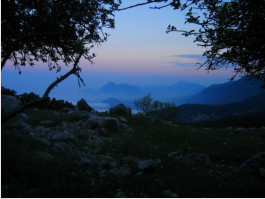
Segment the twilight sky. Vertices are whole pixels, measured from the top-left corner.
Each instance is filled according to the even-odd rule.
[[[180,29],[185,30],[198,29],[190,24],[185,24],[185,12],[175,11],[170,7],[157,10],[148,8],[156,5],[153,4],[133,8],[115,13],[115,29],[105,29],[106,32],[110,34],[107,41],[100,46],[96,46],[90,51],[98,56],[92,60],[96,63],[92,66],[87,60],[81,60],[79,65],[83,68],[81,75],[85,82],[86,87],[82,86],[81,89],[92,89],[96,90],[103,86],[109,82],[120,84],[126,83],[139,86],[150,85],[172,85],[180,81],[199,83],[205,86],[227,82],[233,74],[230,69],[223,69],[209,73],[203,68],[196,70],[199,66],[194,64],[203,60],[202,55],[204,48],[197,46],[197,43],[193,43],[194,37],[186,37],[177,32],[166,34],[166,29],[170,23]],[[47,64],[38,63],[32,68],[29,66],[21,67],[22,73],[20,76],[10,62],[6,64],[1,73],[1,82],[2,86],[16,90],[20,94],[27,92],[33,92],[42,96],[47,87],[59,76],[68,72],[70,68],[64,66],[61,72],[56,74],[55,71],[49,71]],[[50,93],[50,97],[62,98],[67,100],[67,96],[79,91],[76,77],[72,76],[60,84]],[[123,0],[122,8],[145,1],[143,0]],[[157,4],[159,7],[163,4]]]

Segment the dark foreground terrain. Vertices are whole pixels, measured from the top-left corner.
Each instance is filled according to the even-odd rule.
[[[248,128],[241,132],[233,128],[210,128],[194,127],[187,125],[175,124],[154,118],[141,116],[124,116],[99,113],[97,115],[104,117],[111,117],[118,118],[120,123],[126,124],[129,128],[121,128],[121,124],[117,130],[99,129],[95,130],[83,129],[77,115],[81,113],[66,114],[61,111],[43,110],[30,110],[24,111],[28,118],[22,119],[15,118],[2,125],[1,134],[1,197],[140,197],[265,197],[265,180],[258,169],[265,168],[264,159],[257,167],[245,168],[237,172],[234,171],[253,156],[265,151],[265,128]],[[196,161],[192,161],[189,154],[204,154]],[[19,120],[24,122],[19,125],[12,125]]]

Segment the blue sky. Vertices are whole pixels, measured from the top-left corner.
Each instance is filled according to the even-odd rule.
[[[109,82],[113,82],[117,84],[127,83],[140,86],[151,85],[172,85],[180,81],[199,83],[205,86],[227,82],[233,74],[230,69],[223,69],[208,73],[204,68],[197,70],[198,66],[194,64],[203,60],[202,54],[205,50],[193,42],[194,38],[181,36],[181,33],[177,32],[166,34],[166,29],[170,23],[179,29],[186,30],[197,29],[197,27],[189,24],[184,25],[185,19],[185,12],[175,11],[170,7],[158,10],[148,8],[153,5],[151,4],[114,13],[116,28],[112,30],[110,29],[104,29],[109,34],[108,41],[99,46],[96,46],[90,51],[98,56],[92,60],[96,63],[93,65],[82,59],[79,65],[83,68],[81,75],[85,82],[86,87],[82,86],[81,89],[92,89],[96,90],[103,86]],[[38,63],[32,68],[29,66],[21,67],[22,73],[20,76],[9,61],[3,69],[1,73],[1,84],[5,87],[16,90],[19,94],[27,92],[33,92],[42,96],[46,89],[57,77],[66,73],[70,68],[63,66],[63,70],[57,74],[53,71],[48,70],[47,64]],[[67,98],[67,95],[72,95],[79,90],[76,77],[72,76],[60,84],[50,93],[50,97],[63,98]],[[142,2],[138,0],[124,0],[122,7],[126,7],[130,5]]]

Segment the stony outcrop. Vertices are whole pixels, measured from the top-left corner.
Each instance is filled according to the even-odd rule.
[[[87,120],[82,124],[82,128],[85,128],[95,130],[97,128],[103,128],[101,127],[111,130],[118,130],[119,126],[119,123],[117,118],[107,117],[94,116],[90,116],[88,120]]]
[[[191,164],[202,164],[209,165],[211,164],[210,157],[209,159],[208,155],[204,154],[188,154],[184,156],[183,159],[186,163]]]
[[[77,106],[79,107],[79,110],[84,111],[88,111],[89,112],[93,110],[87,103],[83,98],[81,99],[77,102]]]
[[[109,109],[109,113],[114,114],[120,114],[130,116],[132,115],[132,112],[131,108],[127,107],[123,104],[118,104],[118,105]]]
[[[22,105],[22,102],[15,97],[14,96],[6,95],[1,95],[1,113],[2,115],[6,115],[13,111],[16,108]]]
[[[265,168],[265,152],[260,152],[259,154],[255,155],[249,159],[238,168],[234,171],[237,172],[242,172],[240,171],[247,173],[251,173],[256,174],[261,172],[263,172],[259,170],[262,168]]]
[[[232,133],[242,135],[247,135],[248,133],[248,129],[244,128],[238,128]]]

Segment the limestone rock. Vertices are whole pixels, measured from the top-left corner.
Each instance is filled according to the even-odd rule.
[[[13,128],[16,128],[18,130],[25,129],[29,129],[32,127],[30,125],[25,123],[21,121],[18,121],[14,123],[10,126]]]
[[[264,168],[265,166],[265,152],[262,152],[260,153],[256,155],[255,155],[249,159],[238,168],[234,171],[236,172],[241,171],[248,172],[252,172],[257,173],[260,168]]]
[[[127,132],[133,134],[135,134],[135,132],[132,128],[128,128],[130,129],[127,129]]]
[[[147,160],[141,161],[138,162],[138,167],[140,170],[144,170],[149,168],[153,166],[154,161],[151,159]]]
[[[120,116],[119,120],[122,122],[126,122],[124,123],[128,122],[124,117]]]
[[[14,96],[6,95],[1,95],[1,112],[2,116],[5,115],[9,114],[11,112],[16,108],[17,108],[22,105],[22,102],[15,97]]]
[[[123,129],[128,129],[130,127],[126,124],[122,123],[120,123],[120,127]]]
[[[74,116],[74,120],[77,121],[81,121],[79,120],[86,121],[88,118],[89,120],[89,118],[91,114],[87,113],[89,114],[79,114]]]
[[[73,133],[69,133],[67,136],[65,133],[57,131],[58,132],[55,132],[51,138],[51,140],[56,142],[60,141],[67,142],[71,142],[75,143],[76,142],[75,137]]]
[[[232,133],[236,134],[245,135],[248,133],[248,129],[244,128],[238,128]]]
[[[137,163],[141,160],[137,157],[132,157],[130,154],[129,156],[122,159],[122,160],[125,164],[136,163]]]
[[[109,109],[109,112],[112,114],[119,114],[131,116],[132,114],[131,108],[127,107],[123,104],[118,104],[118,105]]]
[[[93,110],[87,103],[83,98],[81,99],[77,102],[77,106],[79,107],[79,110],[84,111],[88,111],[89,112]]]
[[[17,118],[19,118],[21,120],[26,120],[30,118],[24,113],[19,113],[21,114],[17,114],[16,117]]]
[[[210,163],[211,163],[209,158],[208,155],[204,154],[188,154],[183,157],[184,161],[188,163],[189,164],[203,164],[210,165]]]
[[[111,130],[118,130],[119,124],[118,119],[116,118],[108,117],[92,116],[82,124],[82,128],[95,129],[99,127],[103,127],[108,129]]]
[[[182,153],[182,151],[183,150],[179,149],[175,152],[171,152],[168,156],[168,158],[173,158]]]
[[[86,158],[81,158],[80,162],[84,165],[86,165],[91,166],[92,164],[90,160],[85,157]]]

